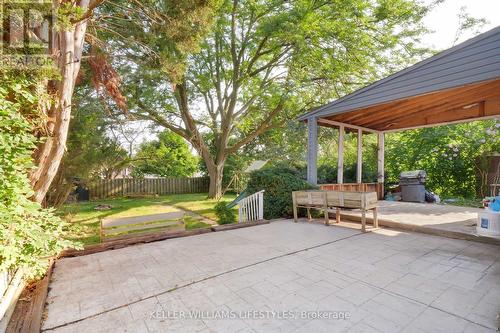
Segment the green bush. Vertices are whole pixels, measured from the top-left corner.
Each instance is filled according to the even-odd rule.
[[[31,156],[37,140],[32,133],[35,125],[31,121],[37,117],[36,110],[39,103],[36,86],[34,80],[26,78],[22,75],[8,74],[3,73],[0,77],[0,182],[0,236],[0,271],[17,268],[24,269],[28,278],[38,277],[44,273],[48,262],[47,257],[57,255],[63,248],[76,245],[63,239],[63,229],[65,225],[62,220],[55,216],[52,210],[44,209],[38,204],[29,200],[33,193],[29,182],[28,173],[32,165]]]
[[[292,191],[312,189],[316,188],[305,181],[300,175],[300,171],[292,167],[287,168],[281,165],[280,166],[267,168],[252,172],[249,180],[247,189],[250,194],[261,190],[265,190],[264,197],[264,218],[269,219],[292,216],[293,212],[292,201]]]
[[[236,221],[236,216],[235,211],[227,206],[225,202],[220,201],[215,205],[214,210],[215,208],[215,213],[218,219],[218,223],[221,225],[235,223]]]

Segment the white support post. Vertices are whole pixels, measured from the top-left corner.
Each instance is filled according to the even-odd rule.
[[[384,139],[384,133],[379,131],[378,136],[378,180],[377,178],[378,183],[383,185],[384,183],[385,178],[384,167],[384,152],[385,148]],[[383,192],[383,187],[382,189],[382,194]]]
[[[342,125],[340,126],[339,126],[338,147],[338,166],[337,183],[339,184],[343,184],[344,154],[344,126]]]
[[[362,182],[362,137],[363,133],[362,129],[358,129],[357,142],[357,172],[356,177],[357,183],[361,184]]]
[[[316,117],[312,117],[308,119],[308,137],[307,174],[307,181],[312,185],[317,185],[317,163],[318,141],[318,125]]]

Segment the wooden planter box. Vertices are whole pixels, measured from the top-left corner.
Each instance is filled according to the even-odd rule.
[[[294,218],[294,221],[297,222],[297,208],[306,208],[308,212],[308,217],[310,220],[310,208],[324,211],[325,224],[329,224],[328,214],[328,210],[334,208],[336,209],[336,216],[337,222],[340,222],[340,209],[360,209],[362,212],[362,230],[366,231],[366,210],[373,210],[374,227],[378,227],[377,210],[378,205],[377,192],[336,191],[314,190],[316,191],[294,191],[292,194]]]

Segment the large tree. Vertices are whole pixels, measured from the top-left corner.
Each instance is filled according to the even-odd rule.
[[[49,206],[57,207],[64,203],[74,187],[75,178],[90,181],[95,178],[104,176],[108,178],[114,173],[128,166],[130,162],[127,152],[115,138],[108,136],[112,121],[104,111],[102,105],[91,87],[87,84],[77,87],[74,98],[75,106],[71,121],[66,145],[67,150],[61,162],[57,173],[52,182],[46,197],[46,201]]]
[[[34,192],[33,199],[40,203],[44,198],[56,174],[65,151],[65,146],[67,138],[72,106],[72,98],[75,84],[80,68],[88,19],[92,16],[92,12],[103,0],[79,0],[61,5],[57,0],[54,4],[62,10],[58,12],[58,22],[49,33],[53,35],[53,48],[48,51],[55,57],[54,61],[58,74],[57,78],[46,82],[47,93],[51,97],[40,107],[46,121],[45,130],[40,134],[44,137],[34,154],[36,167],[32,172],[30,178]]]
[[[295,1],[271,0],[225,0],[219,11],[213,29],[201,45],[199,52],[190,55],[183,53],[176,71],[172,71],[168,65],[177,54],[169,49],[162,34],[149,34],[151,27],[138,25],[127,31],[135,36],[132,42],[120,44],[115,37],[109,44],[109,48],[120,48],[119,54],[127,57],[115,58],[114,64],[123,75],[132,113],[141,118],[151,120],[188,140],[203,159],[210,177],[209,197],[217,197],[221,195],[223,170],[228,156],[236,153],[272,128],[279,126],[304,109],[323,102],[363,85],[411,60],[416,53],[415,41],[422,32],[421,20],[427,11],[419,2],[408,0],[352,0],[322,1],[299,0]],[[214,138],[209,143],[207,137]]]
[[[101,14],[107,10],[98,8],[105,0],[79,0],[70,2],[54,1],[57,12],[57,23],[49,33],[53,36],[53,47],[49,52],[53,58],[58,75],[56,79],[46,81],[46,88],[49,98],[40,106],[46,123],[38,134],[42,140],[34,154],[36,168],[29,174],[34,192],[33,199],[39,203],[43,200],[57,172],[65,151],[71,115],[73,93],[83,59],[84,50],[89,50],[84,41],[88,41],[94,46],[100,44],[94,33],[101,20],[109,17]],[[115,8],[115,17],[119,19],[153,21],[168,28],[168,33],[163,36],[171,51],[175,52],[179,50],[187,51],[195,47],[198,36],[207,31],[200,21],[186,19],[194,14],[209,17],[216,8],[217,0],[185,0],[181,1],[171,0],[156,1],[152,0],[127,2],[119,0],[105,3]],[[125,102],[119,92],[117,79],[103,57],[98,53],[85,54],[91,62],[96,89],[107,94],[124,110]],[[163,15],[155,16],[153,11],[161,7]],[[175,63],[170,68],[177,68]]]

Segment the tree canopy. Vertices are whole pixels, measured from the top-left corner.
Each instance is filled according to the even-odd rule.
[[[158,139],[141,144],[141,145],[134,157],[134,162],[133,175],[138,176],[151,175],[165,177],[191,177],[198,168],[198,163],[197,159],[191,152],[188,145],[183,138],[169,130],[165,130],[158,135]]]
[[[399,172],[417,169],[427,170],[428,175],[426,187],[442,196],[448,197],[481,198],[490,194],[486,181],[485,175],[489,168],[489,155],[500,151],[499,121],[487,120],[468,123],[407,131],[391,134],[386,141],[386,169],[388,181],[394,183],[399,182]]]
[[[424,29],[420,21],[429,8],[409,0],[379,1],[292,1],[275,0],[269,1],[225,0],[216,12],[211,30],[201,42],[197,51],[183,55],[182,75],[164,67],[172,55],[167,35],[161,33],[149,34],[150,25],[125,25],[131,37],[125,40],[107,33],[109,53],[124,55],[112,61],[123,78],[124,91],[129,102],[129,111],[138,118],[149,120],[180,135],[192,144],[204,161],[211,179],[210,196],[220,196],[223,169],[228,156],[237,152],[271,129],[281,126],[299,112],[361,86],[409,61],[421,52],[415,45]],[[213,137],[214,150],[205,139],[206,132]],[[161,14],[164,8],[155,8],[154,13]]]
[[[67,151],[63,158],[57,174],[52,183],[46,199],[50,205],[57,207],[65,202],[74,186],[74,181],[90,182],[96,178],[104,177],[109,178],[126,167],[131,162],[127,152],[117,140],[109,135],[109,130],[113,120],[107,116],[102,105],[92,89],[87,85],[82,85],[76,88],[75,97],[75,108],[70,125],[67,143]]]

